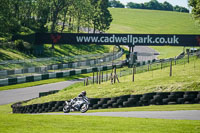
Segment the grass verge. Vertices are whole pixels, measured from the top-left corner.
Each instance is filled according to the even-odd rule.
[[[10,114],[10,105],[4,105],[0,107],[0,128],[2,133],[10,133],[14,132],[16,133],[20,132],[27,133],[39,133],[44,132],[53,133],[57,132],[84,133],[84,132],[91,133],[98,133],[102,132],[109,133],[107,132],[119,133],[123,132],[124,133],[136,133],[140,132],[147,133],[161,133],[159,132],[166,133],[173,132],[177,133],[179,132],[184,133],[199,132],[200,128],[200,121],[194,120],[173,120],[157,119],[135,118],[110,117],[85,116],[70,116],[50,115],[52,116],[46,115],[40,115],[18,114]]]

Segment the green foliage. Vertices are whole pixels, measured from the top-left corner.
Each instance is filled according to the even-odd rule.
[[[95,26],[100,31],[104,31],[108,30],[111,22],[111,16],[108,10],[108,1],[96,0],[94,6],[92,0],[36,0],[32,1],[32,0],[28,1],[24,0],[0,0],[1,3],[0,8],[0,36],[7,34],[11,34],[11,35],[15,34],[20,33],[21,27],[25,27],[32,30],[36,32],[61,32],[65,31],[76,32],[74,31],[80,32],[80,28],[86,27],[90,28]],[[93,24],[95,18],[96,22]],[[82,31],[85,32],[85,30]]]
[[[96,30],[98,30],[100,32],[104,32],[110,28],[110,25],[112,21],[112,16],[109,11],[108,8],[108,0],[101,0],[99,1],[95,0],[91,0],[91,3],[94,8],[93,17],[92,22],[94,27],[93,28],[95,34]]]
[[[33,45],[29,43],[25,42],[22,40],[15,40],[15,46],[18,50],[22,52],[29,51],[33,49]]]
[[[140,4],[131,2],[127,3],[126,7],[129,8],[145,9],[158,10],[174,11],[179,12],[184,12],[189,13],[189,10],[188,9],[184,7],[178,6],[177,5],[174,7],[169,3],[165,1],[164,3],[160,3],[156,0],[151,0],[151,1],[143,3]]]
[[[10,33],[15,34],[20,28],[20,26],[18,22],[13,9],[12,0],[0,0],[0,4],[1,2],[0,7],[0,36],[5,35],[8,33]]]
[[[18,50],[23,50],[24,48],[24,44],[23,40],[15,40],[15,44]]]
[[[195,19],[199,21],[197,22],[200,23],[200,1],[198,0],[189,0],[189,4],[192,8],[192,13]]]
[[[110,0],[109,3],[109,7],[120,8],[125,8],[125,4],[124,6],[120,1],[114,0]]]

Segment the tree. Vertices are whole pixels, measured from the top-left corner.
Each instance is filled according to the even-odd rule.
[[[189,13],[189,10],[188,9],[184,7],[178,6],[173,7],[171,4],[165,1],[164,3],[160,3],[156,0],[151,0],[150,2],[146,2],[143,4],[144,3],[139,4],[131,2],[127,3],[126,7],[128,8],[132,8],[145,9],[160,10],[172,11],[183,12]]]
[[[36,27],[36,31],[41,32],[46,32],[48,31],[48,27],[46,25],[47,23],[50,19],[50,15],[51,11],[49,7],[50,7],[50,0],[37,0],[35,7],[36,8],[35,13],[37,17],[36,19],[35,17]]]
[[[76,30],[79,34],[81,26],[81,24],[84,29],[86,27],[89,26],[89,24],[87,25],[86,23],[90,23],[89,21],[91,20],[90,16],[92,11],[91,9],[91,5],[89,0],[74,0],[73,8],[74,12],[74,16],[77,21],[75,22],[77,22],[76,27],[77,27]]]
[[[184,12],[189,13],[189,10],[187,8],[176,5],[173,9],[175,11],[180,12]]]
[[[142,9],[142,7],[143,9],[142,4],[135,3],[131,2],[128,2],[126,6],[128,8],[133,8]]]
[[[55,30],[56,28],[57,23],[59,19],[58,18],[59,15],[65,7],[69,8],[67,7],[70,6],[73,2],[73,0],[52,0],[51,5],[52,16],[50,17],[52,17],[51,22],[52,20],[51,29],[50,31],[53,32],[57,31]]]
[[[147,9],[161,10],[162,8],[161,4],[156,0],[151,0],[150,2],[146,3]]]
[[[163,9],[169,11],[173,11],[173,6],[169,3],[165,1],[163,4]]]
[[[125,8],[125,4],[124,6],[120,1],[112,0],[110,1],[109,2],[109,7],[120,8]]]
[[[112,15],[110,13],[108,9],[108,0],[102,0],[100,3],[101,14],[100,12],[99,17],[98,26],[97,28],[99,31],[104,32],[110,28],[110,25],[113,19],[112,20]]]
[[[108,9],[108,0],[0,0],[1,4],[0,5],[0,36],[7,34],[11,35],[20,33],[45,32],[59,32],[57,31],[64,32],[68,27],[68,32],[80,32],[82,28],[87,29],[85,28],[91,29],[98,30],[103,32],[109,29],[110,25],[112,21],[112,17]]]
[[[5,35],[9,33],[16,34],[16,32],[20,30],[20,24],[19,24],[15,15],[15,14],[12,2],[14,1],[10,0],[0,0],[0,4],[1,2],[0,7],[0,33],[1,35]]]
[[[103,32],[109,29],[110,25],[112,21],[112,16],[109,11],[108,8],[108,0],[91,0],[91,4],[93,7],[93,11],[92,15],[93,13],[92,19],[93,29],[93,33],[97,32],[95,31],[97,30],[101,32]]]

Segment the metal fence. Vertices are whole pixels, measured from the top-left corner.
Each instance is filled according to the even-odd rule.
[[[180,55],[178,58],[173,58],[158,60],[151,62],[137,62],[135,65],[135,69],[133,69],[134,65],[132,68],[121,68],[117,69],[117,73],[116,74],[118,78],[123,76],[132,75],[134,70],[135,75],[136,74],[151,71],[161,69],[163,69],[172,65],[173,66],[181,64],[183,65],[183,64],[185,65],[191,61],[193,61],[194,63],[194,69],[200,70],[195,65],[195,63],[196,61],[200,59],[200,52],[195,52],[197,53],[184,54],[180,59]],[[102,82],[106,82],[110,80],[112,82],[114,70],[109,70],[111,71],[101,71],[93,73],[93,77],[87,78],[85,78],[84,83],[84,85],[95,84],[101,84]],[[122,61],[118,63],[120,64],[124,64],[125,62]],[[152,74],[153,77],[153,72]]]

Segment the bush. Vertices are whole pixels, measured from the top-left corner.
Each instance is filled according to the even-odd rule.
[[[29,53],[33,51],[33,45],[27,42],[25,42],[22,40],[15,40],[15,45],[18,50],[24,52],[25,53]]]
[[[18,50],[23,50],[24,48],[24,44],[23,40],[15,40],[15,45]]]

